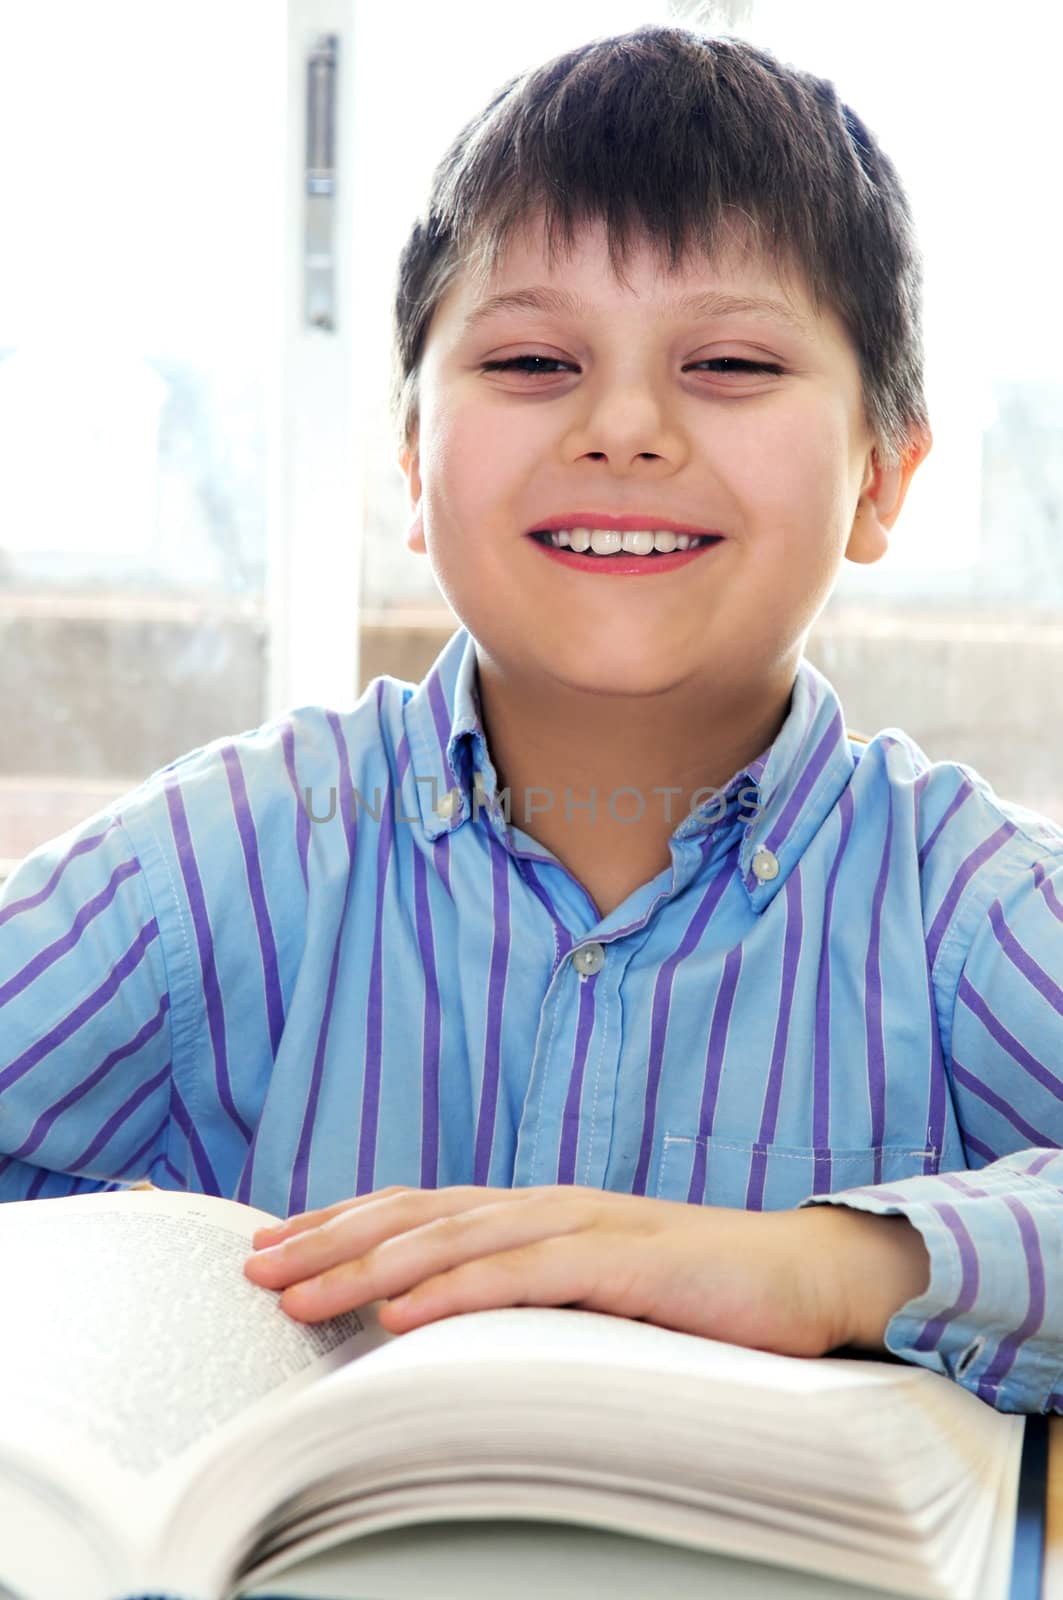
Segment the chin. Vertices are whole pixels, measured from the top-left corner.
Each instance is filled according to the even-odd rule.
[[[647,697],[666,694],[686,681],[688,674],[676,672],[675,664],[665,665],[659,658],[647,662],[642,666],[627,659],[589,661],[585,655],[581,657],[577,654],[570,663],[556,658],[546,667],[553,678],[567,688],[597,695],[610,700],[638,697]]]

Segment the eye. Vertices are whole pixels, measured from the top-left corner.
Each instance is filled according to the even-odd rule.
[[[540,370],[542,366],[557,367],[571,367],[572,364],[562,362],[553,358],[547,358],[536,355],[526,355],[503,360],[486,362],[481,365],[484,372],[514,370],[519,369],[533,376],[530,368],[532,364],[537,364]]]
[[[695,367],[707,366],[712,367],[726,367],[730,370],[739,370],[756,373],[771,373],[777,375],[782,374],[783,368],[777,364],[752,361],[742,358],[722,357],[691,364]]]
[[[536,355],[526,355],[482,363],[481,368],[483,372],[519,370],[524,375],[553,375],[553,372],[544,372],[543,368],[565,368],[575,370],[573,364]],[[740,358],[722,357],[691,364],[687,370],[694,370],[699,367],[726,368],[720,375],[726,375],[730,372],[769,373],[780,376],[783,370],[778,364],[757,362]]]

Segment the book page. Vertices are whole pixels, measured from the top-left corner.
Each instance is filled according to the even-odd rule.
[[[383,1330],[367,1333],[365,1319],[352,1312],[315,1325],[298,1324],[281,1311],[278,1292],[252,1284],[241,1271],[253,1233],[267,1218],[259,1211],[209,1197],[153,1191],[127,1191],[11,1204],[0,1207],[0,1255],[5,1277],[5,1315],[0,1324],[0,1452],[5,1432],[14,1438],[17,1416],[29,1417],[36,1437],[50,1425],[79,1436],[121,1471],[142,1477],[154,1474],[229,1422],[351,1359],[382,1336]]]

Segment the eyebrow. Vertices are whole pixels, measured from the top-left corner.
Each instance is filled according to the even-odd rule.
[[[667,302],[662,307],[667,315],[697,319],[714,318],[720,319],[752,314],[764,315],[807,337],[814,333],[808,319],[792,308],[773,298],[711,290],[692,293]],[[545,312],[552,315],[586,316],[592,309],[584,299],[571,292],[546,286],[533,286],[492,295],[475,307],[464,319],[459,336],[464,337],[483,322],[504,311],[524,310]]]

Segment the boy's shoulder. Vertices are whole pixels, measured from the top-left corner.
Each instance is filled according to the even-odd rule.
[[[846,734],[857,768],[865,762],[879,769],[893,791],[910,785],[921,822],[935,829],[962,809],[968,821],[1005,827],[1037,852],[1063,856],[1063,823],[998,793],[987,778],[966,762],[949,759],[932,759],[911,735],[899,727],[890,726],[873,735],[847,728]]]
[[[865,798],[875,793],[889,797],[885,808],[874,804],[862,809],[869,827],[880,838],[887,814],[894,829],[908,827],[907,841],[898,847],[910,850],[918,871],[922,900],[935,927],[940,917],[950,930],[950,941],[957,950],[965,946],[996,903],[1011,907],[1053,892],[1050,880],[1063,889],[1063,823],[997,793],[988,779],[967,763],[954,760],[932,760],[914,738],[898,727],[887,727],[873,736],[846,729],[854,761],[853,782]]]
[[[388,677],[373,679],[353,706],[341,710],[322,704],[300,704],[255,727],[212,739],[158,769],[107,808],[127,831],[139,853],[153,842],[169,850],[189,838],[200,854],[200,841],[220,840],[234,834],[264,846],[275,829],[284,840],[303,825],[301,812],[309,819],[329,806],[330,797],[391,782],[403,736],[403,707],[416,686]]]
[[[271,780],[286,775],[291,784],[331,776],[333,783],[340,766],[353,772],[368,759],[389,757],[400,742],[403,730],[402,707],[417,686],[384,676],[371,680],[355,705],[342,710],[319,703],[299,704],[248,730],[219,736],[179,756],[150,775],[123,800],[127,806],[146,802],[168,788],[179,786],[184,794],[194,795],[198,786],[221,783],[232,788],[242,774],[244,781]]]

